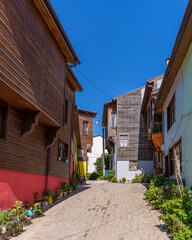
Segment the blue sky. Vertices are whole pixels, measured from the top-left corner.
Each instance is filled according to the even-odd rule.
[[[166,58],[170,57],[171,52],[185,11],[188,1],[186,0],[141,0],[137,1],[133,0],[72,0],[68,1],[64,0],[50,0],[74,48],[81,62],[77,68],[89,79],[105,91],[109,96],[115,97],[129,91],[145,85],[146,80],[161,74],[165,71]],[[84,90],[83,92],[77,94],[77,101],[79,108],[99,112],[94,122],[94,135],[101,134],[101,128],[95,124],[97,119],[102,119],[103,104],[111,99],[103,94],[80,75],[78,71],[73,68],[73,70],[80,82]]]

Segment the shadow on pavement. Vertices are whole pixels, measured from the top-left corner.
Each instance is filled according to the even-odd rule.
[[[89,186],[91,185],[86,183],[84,184],[78,184],[75,190],[71,193],[66,196],[66,197],[56,201],[52,204],[48,206],[44,211],[43,209],[43,213],[44,213],[55,206],[75,195],[88,189],[92,187]],[[40,215],[39,217],[41,217]]]

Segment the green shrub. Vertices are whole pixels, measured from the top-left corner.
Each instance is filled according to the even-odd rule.
[[[122,183],[125,183],[126,182],[126,178],[124,176],[122,179]]]
[[[98,158],[97,158],[96,162],[94,164],[96,168],[96,173],[97,171],[98,176],[102,176],[103,174],[103,157],[102,156]]]
[[[91,180],[95,180],[100,176],[95,172],[91,173],[89,180],[90,179]]]
[[[99,179],[102,180],[108,180],[108,177],[106,176],[100,176]]]
[[[88,172],[85,176],[85,181],[88,181],[90,178],[91,174],[89,173]]]
[[[109,170],[108,172],[107,179],[110,183],[112,179],[113,178],[115,177],[115,171],[113,170]]]
[[[151,174],[147,174],[149,175],[142,173],[141,172],[138,176],[137,173],[134,179],[132,179],[133,184],[134,183],[148,183],[153,179],[153,175]]]
[[[116,177],[113,177],[110,181],[113,183],[117,183],[118,182]]]
[[[157,177],[150,182],[149,189],[145,192],[146,200],[150,202],[153,206],[159,209],[163,214],[160,218],[165,222],[165,224],[173,234],[175,240],[179,240],[192,239],[192,191],[184,189],[184,193],[181,197],[176,181],[163,177]]]

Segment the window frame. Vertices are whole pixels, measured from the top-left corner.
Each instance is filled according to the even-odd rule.
[[[58,158],[57,156],[58,161],[62,161],[63,162],[68,163],[68,157],[69,159],[68,153],[69,155],[69,148],[68,144],[67,144],[60,140],[58,140]],[[60,143],[62,146],[63,144],[63,149],[61,149]],[[63,151],[62,153],[65,153],[61,155],[59,154],[61,154],[61,151]],[[66,146],[66,150],[65,148]]]
[[[128,146],[128,135],[120,135],[120,148],[127,148]],[[123,140],[123,144],[121,144],[122,142]],[[125,145],[125,143],[126,143],[126,144]]]
[[[88,129],[89,121],[84,121],[83,119],[82,127],[82,131],[83,135],[88,135]],[[86,126],[85,130],[84,127],[84,126]],[[84,125],[84,123],[85,123],[85,124]]]
[[[0,100],[0,119],[1,117],[0,124],[0,139],[6,139],[6,135],[7,119],[7,108],[8,110],[7,104]]]
[[[129,163],[129,171],[137,171],[138,169],[138,162],[135,160],[130,160]],[[131,165],[131,162],[134,163],[133,167],[132,169]],[[136,167],[135,169],[134,167],[135,165]]]
[[[111,128],[115,128],[116,127],[115,124],[115,112],[111,112]]]
[[[176,121],[175,114],[175,92],[167,108],[167,132],[168,132],[175,122]]]

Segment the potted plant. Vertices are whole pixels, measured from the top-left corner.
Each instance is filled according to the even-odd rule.
[[[3,233],[3,235],[6,231],[7,230],[6,227],[5,215],[4,211],[0,210],[0,233]]]
[[[34,214],[37,216],[42,214],[42,212],[41,207],[39,203],[35,203],[33,206]]]
[[[48,203],[46,197],[42,197],[41,204],[41,208],[43,209],[47,207]]]
[[[56,192],[57,198],[60,199],[63,197],[63,189],[57,189]]]
[[[47,197],[48,204],[52,204],[53,200],[52,202],[53,192],[50,188],[49,190],[46,191],[42,194],[46,197]]]
[[[63,196],[63,197],[67,197],[66,196],[68,192],[68,186],[69,186],[68,182],[64,181],[66,182],[62,182]]]
[[[4,213],[4,218],[6,222],[6,226],[7,230],[10,230],[12,227],[14,223],[13,220],[13,215],[14,217],[13,212],[11,209],[7,209],[3,211]]]
[[[41,207],[42,196],[37,192],[34,193],[35,202],[39,203]]]
[[[69,186],[69,192],[70,194],[73,190],[73,187],[71,186]]]

